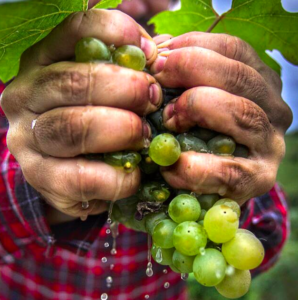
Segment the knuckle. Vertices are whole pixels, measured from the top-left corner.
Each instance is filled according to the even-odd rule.
[[[36,87],[35,91],[36,97],[40,95],[40,91],[43,91],[43,93],[47,93],[50,95],[58,94],[57,97],[63,97],[63,101],[67,101],[71,104],[76,103],[82,103],[82,99],[85,100],[90,87],[90,77],[85,67],[79,70],[75,67],[73,68],[65,68],[61,70],[60,68],[54,69],[55,68],[44,69],[35,80],[34,85]]]
[[[233,195],[236,197],[243,196],[243,195],[247,189],[247,187],[250,184],[252,175],[250,171],[247,169],[240,163],[235,161],[229,161],[227,162],[223,162],[221,168],[221,172],[219,173],[222,184],[227,187],[227,189],[228,193]]]
[[[248,48],[248,44],[241,39],[237,37],[225,34],[224,36],[223,49],[224,47],[225,56],[226,56],[235,60],[241,61],[247,52]]]
[[[241,97],[239,102],[238,100],[236,104],[236,109],[234,110],[234,114],[235,122],[241,127],[245,130],[248,130],[260,137],[262,139],[266,138],[271,130],[271,126],[267,116],[265,112],[258,106],[251,101],[247,100]]]

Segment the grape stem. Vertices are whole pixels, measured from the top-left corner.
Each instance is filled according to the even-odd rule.
[[[225,16],[225,14],[221,14],[223,15],[217,16],[217,17],[210,27],[208,29],[206,32],[210,33],[217,25]]]

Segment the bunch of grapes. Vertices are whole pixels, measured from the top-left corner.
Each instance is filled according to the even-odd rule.
[[[260,241],[249,230],[239,229],[240,208],[236,201],[226,198],[220,199],[219,194],[199,194],[186,190],[175,190],[165,182],[159,170],[161,166],[170,166],[177,162],[182,152],[192,151],[217,155],[237,156],[247,158],[249,153],[245,146],[236,144],[232,138],[204,128],[195,127],[186,133],[176,135],[163,126],[163,108],[168,102],[182,94],[186,90],[180,89],[163,89],[164,104],[159,110],[147,116],[147,120],[151,127],[153,139],[148,148],[144,148],[140,152],[130,151],[122,151],[111,153],[86,155],[87,159],[101,160],[117,168],[121,168],[126,172],[131,172],[139,167],[142,173],[142,181],[137,194],[125,199],[121,199],[114,203],[111,217],[114,222],[121,223],[134,230],[148,233],[152,237],[153,243],[151,253],[154,260],[161,265],[167,265],[175,272],[185,275],[192,272],[199,283],[208,287],[214,286],[221,295],[232,299],[240,297],[247,293],[251,281],[250,270],[256,268],[262,263],[264,256],[264,249]],[[101,62],[112,63],[137,70],[142,71],[147,63],[144,53],[138,47],[129,45],[120,47],[108,46],[95,38],[84,38],[76,45],[76,62]]]

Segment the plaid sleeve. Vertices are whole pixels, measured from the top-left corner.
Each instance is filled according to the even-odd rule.
[[[57,226],[50,227],[47,222],[45,216],[45,203],[40,194],[36,191],[25,181],[20,166],[8,149],[6,143],[6,136],[8,124],[2,109],[0,107],[0,214],[0,263],[9,263],[20,257],[28,251],[43,255],[45,254],[51,256],[55,251],[56,247],[67,249],[80,255],[85,255],[89,250],[92,244],[97,237],[102,226],[106,219],[105,215],[90,217],[84,222],[77,220]],[[4,86],[0,83],[0,93],[4,90]]]
[[[277,183],[270,191],[270,192],[260,197],[254,198],[248,201],[242,209],[241,227],[250,230],[259,238],[263,245],[265,250],[265,257],[262,263],[259,267],[252,271],[252,275],[255,276],[271,268],[277,261],[280,255],[282,249],[289,235],[290,227],[288,216],[288,212],[286,199],[284,191],[283,192]]]

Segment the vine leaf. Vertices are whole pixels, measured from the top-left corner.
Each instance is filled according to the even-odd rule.
[[[122,0],[102,0],[94,7],[97,8],[107,8],[107,7],[111,8],[115,8],[120,4],[122,3]]]
[[[50,33],[53,28],[54,28],[72,13],[80,11],[86,11],[88,8],[88,0],[24,0],[19,2],[0,4],[0,80],[6,82],[13,78],[18,73],[20,57],[25,50],[42,39]],[[100,8],[107,8],[114,7],[116,2],[121,2],[121,0],[103,0],[99,4]]]
[[[290,13],[284,10],[280,0],[233,0],[232,7],[229,11],[220,16],[217,15],[212,6],[211,0],[181,0],[182,8],[178,11],[161,13],[151,19],[150,23],[155,25],[157,33],[168,33],[175,36],[192,31],[210,31],[214,33],[225,33],[237,36],[250,44],[257,52],[263,61],[280,74],[280,67],[266,52],[266,50],[278,49],[288,61],[298,66],[298,13]]]

